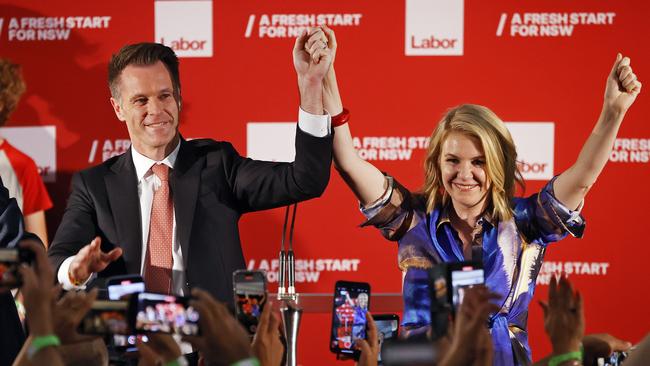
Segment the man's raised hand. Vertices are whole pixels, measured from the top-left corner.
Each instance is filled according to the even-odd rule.
[[[115,248],[107,253],[101,251],[101,237],[96,237],[90,243],[82,248],[75,256],[69,267],[69,272],[72,278],[77,283],[86,281],[90,276],[93,273],[99,272],[103,270],[112,262],[118,259],[122,254],[122,248]]]

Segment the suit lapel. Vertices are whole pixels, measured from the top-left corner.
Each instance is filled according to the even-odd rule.
[[[115,243],[123,248],[123,254],[129,273],[140,273],[142,244],[141,216],[137,186],[137,178],[130,150],[129,150],[121,156],[111,168],[111,173],[107,174],[104,178],[111,210],[118,237],[119,242]]]
[[[170,177],[170,182],[174,205],[176,221],[176,229],[184,260],[187,264],[189,244],[200,183],[201,164],[193,146],[183,139],[181,139],[181,144],[178,156]]]

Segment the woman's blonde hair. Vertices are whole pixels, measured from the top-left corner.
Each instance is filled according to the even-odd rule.
[[[495,219],[504,221],[512,218],[511,201],[515,193],[515,184],[519,184],[524,189],[524,182],[516,164],[517,153],[511,135],[501,120],[490,110],[483,106],[471,104],[463,104],[452,109],[444,116],[430,137],[424,166],[425,170],[425,181],[423,189],[426,198],[427,212],[431,212],[438,205],[446,205],[450,197],[443,186],[440,163],[442,144],[451,132],[459,132],[479,140],[485,156],[485,164],[488,206],[487,211]]]

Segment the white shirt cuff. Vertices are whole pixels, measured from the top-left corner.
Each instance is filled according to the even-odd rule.
[[[58,282],[62,284],[63,289],[67,291],[74,290],[84,290],[89,282],[94,278],[96,274],[94,272],[81,286],[76,286],[73,284],[71,282],[68,275],[69,269],[71,263],[75,256],[71,256],[66,258],[60,266],[57,275]]]
[[[317,137],[325,137],[329,135],[331,130],[331,117],[328,113],[324,115],[314,115],[307,112],[303,110],[299,106],[298,126],[302,131],[312,136]]]

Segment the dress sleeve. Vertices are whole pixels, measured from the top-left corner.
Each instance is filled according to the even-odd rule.
[[[363,213],[367,220],[360,225],[361,227],[370,226],[374,226],[379,229],[382,235],[387,239],[393,241],[398,241],[410,227],[413,219],[413,208],[411,192],[390,176],[385,174],[387,182],[387,189],[383,195],[376,201],[364,207],[360,207],[361,212]]]
[[[539,193],[524,199],[517,200],[515,204],[515,217],[517,224],[524,235],[529,242],[534,242],[545,245],[551,242],[555,242],[560,240],[568,234],[578,238],[582,238],[586,222],[580,211],[584,203],[581,203],[578,210],[571,210],[564,205],[555,197],[553,189],[553,183],[556,178],[554,176]]]

